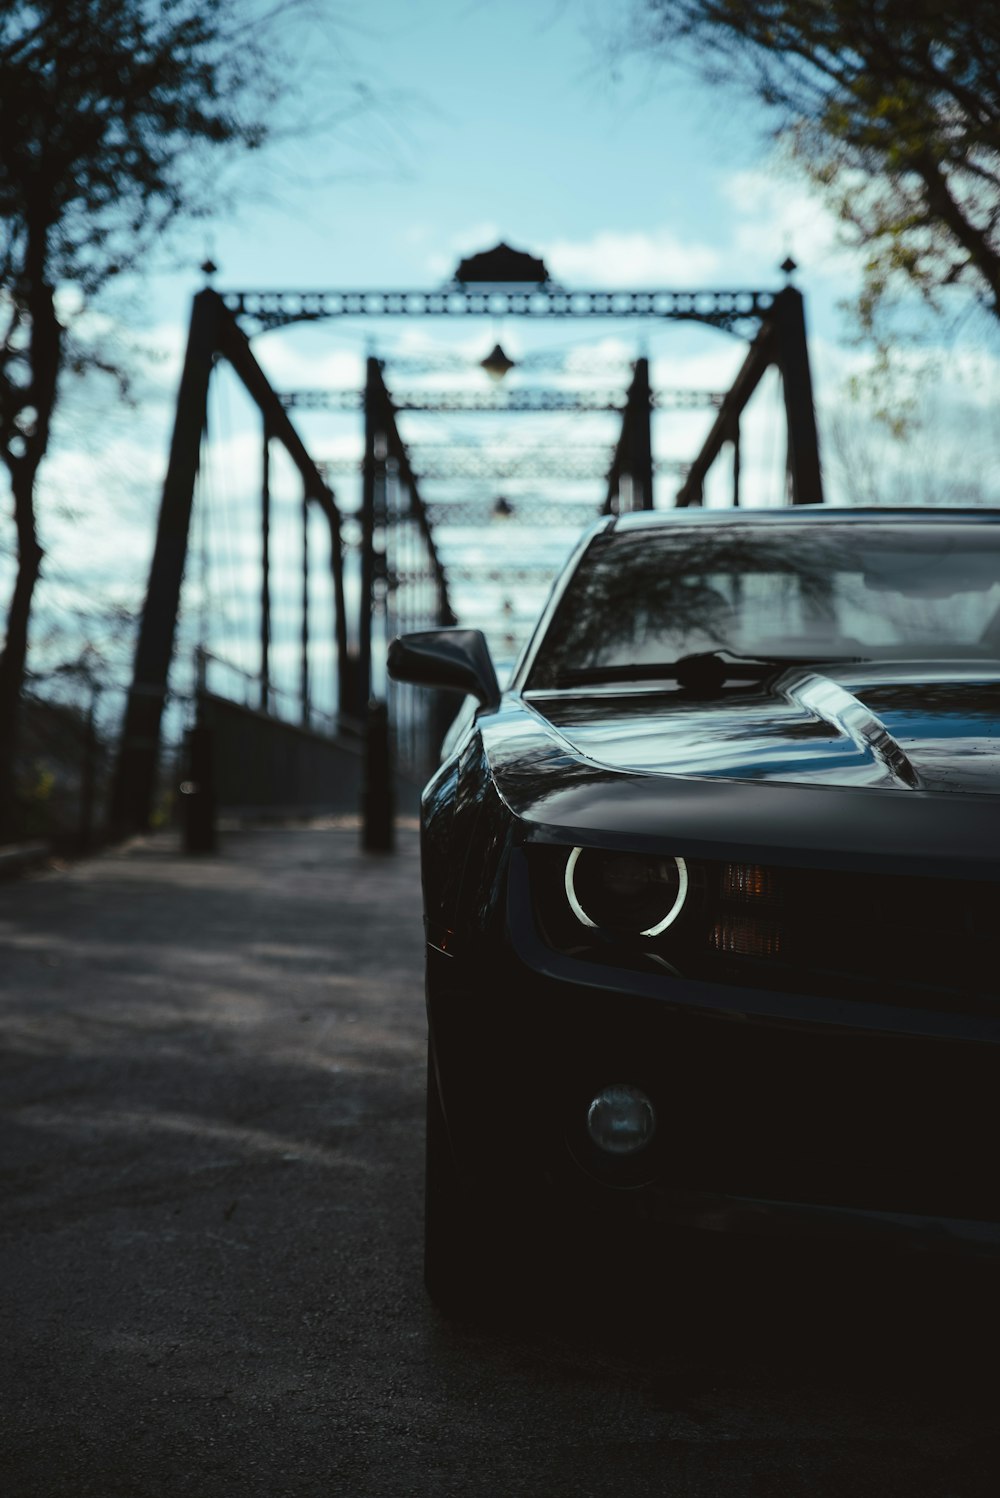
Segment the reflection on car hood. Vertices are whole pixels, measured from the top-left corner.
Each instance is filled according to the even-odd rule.
[[[571,693],[532,694],[532,706],[550,722],[579,755],[596,764],[624,771],[790,783],[977,792],[1000,792],[1000,665],[936,662],[845,665],[820,671],[800,667],[775,676],[764,686],[730,690],[711,698],[699,698],[679,689],[594,689]]]

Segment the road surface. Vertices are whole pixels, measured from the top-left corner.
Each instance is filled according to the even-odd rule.
[[[611,1296],[599,1276],[552,1287],[539,1303],[475,1323],[443,1320],[425,1300],[420,1280],[424,1042],[416,832],[403,829],[396,856],[362,855],[353,826],[230,832],[217,857],[184,859],[166,836],[0,887],[0,1313],[0,1498],[512,1498],[619,1498],[619,1494],[756,1498],[826,1494],[855,1498],[978,1498],[999,1491],[997,1316],[992,1273],[827,1260],[792,1268],[722,1260],[696,1282],[669,1269]]]

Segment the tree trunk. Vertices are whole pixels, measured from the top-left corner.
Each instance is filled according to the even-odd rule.
[[[47,450],[62,353],[62,329],[56,316],[53,289],[45,280],[48,235],[44,220],[30,227],[20,296],[29,321],[27,356],[31,379],[26,389],[15,389],[8,384],[2,392],[8,407],[3,424],[3,459],[10,473],[17,541],[17,573],[8,613],[6,638],[0,658],[0,841],[16,835],[18,829],[14,793],[14,777],[18,719],[27,658],[31,605],[43,554],[37,535],[35,512],[35,487],[39,466]]]
[[[34,473],[25,484],[17,479],[13,485],[18,534],[18,569],[8,613],[6,641],[0,659],[0,842],[16,836],[18,831],[14,792],[14,776],[18,723],[26,662],[31,603],[43,553],[35,534],[33,508]]]

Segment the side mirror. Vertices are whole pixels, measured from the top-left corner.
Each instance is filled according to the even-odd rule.
[[[387,660],[389,674],[394,679],[424,686],[454,690],[476,697],[483,706],[492,709],[500,703],[500,689],[486,640],[481,630],[452,627],[409,633],[394,639],[389,645]]]

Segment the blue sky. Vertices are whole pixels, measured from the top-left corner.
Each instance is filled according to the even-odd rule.
[[[772,284],[790,247],[825,290],[830,273],[817,252],[829,245],[810,208],[768,176],[766,123],[749,100],[715,93],[681,72],[630,59],[614,68],[601,38],[626,7],[517,0],[501,5],[439,0],[419,6],[395,0],[374,0],[343,34],[349,50],[343,73],[370,86],[374,105],[356,112],[330,142],[302,141],[262,171],[243,172],[249,193],[236,225],[213,230],[214,255],[228,284],[347,285],[430,284],[452,269],[459,252],[481,248],[496,234],[547,253],[564,275],[611,284],[695,284],[701,281]],[[831,302],[825,296],[816,311],[826,325]],[[300,177],[317,179],[316,189],[296,188]],[[305,78],[307,92],[322,87],[322,80]]]
[[[606,42],[627,7],[608,0],[494,2],[371,0],[360,14],[333,11],[334,23],[300,34],[295,106],[317,121],[341,106],[356,80],[368,91],[368,103],[348,110],[339,131],[306,137],[224,175],[222,184],[237,190],[238,209],[169,246],[129,305],[120,299],[105,312],[158,351],[158,361],[141,369],[139,407],[124,410],[110,391],[67,392],[57,443],[44,475],[43,531],[49,555],[41,606],[68,619],[92,609],[98,595],[135,606],[145,583],[190,299],[204,281],[197,266],[208,252],[219,265],[219,287],[432,287],[449,278],[461,255],[490,247],[499,237],[545,257],[551,274],[569,286],[779,287],[778,263],[791,252],[806,302],[829,490],[840,499],[852,463],[855,491],[888,473],[886,440],[843,400],[844,382],[865,360],[849,343],[841,302],[857,289],[857,259],[839,247],[828,214],[774,159],[765,119],[747,98],[637,57],[614,65]],[[470,361],[458,384],[483,379],[475,364],[498,337],[515,356],[546,351],[556,360],[584,340],[601,340],[593,356],[624,361],[649,351],[656,383],[724,389],[744,356],[745,345],[718,332],[664,325],[384,322],[353,321],[267,335],[258,341],[257,354],[280,389],[334,382],[356,386],[368,344],[385,356],[446,348]],[[912,496],[939,464],[956,469],[947,447],[961,426],[961,460],[996,473],[997,359],[988,339],[942,330],[938,404],[962,407],[947,441],[933,435],[891,454],[899,493]],[[248,612],[235,598],[242,581],[252,596],[256,422],[239,392],[219,385],[212,420],[216,441],[205,472],[216,488],[203,548],[226,561],[233,629]],[[744,455],[745,477],[758,502],[778,502],[781,463],[778,392],[764,387]],[[302,432],[317,457],[350,457],[360,450],[358,420],[301,417]],[[614,442],[614,422],[571,419],[511,430],[514,441]],[[656,446],[664,456],[693,455],[709,418],[703,412],[682,420],[657,417]],[[465,441],[473,427],[438,416],[405,426],[411,440]],[[221,594],[222,561],[215,560],[205,587]],[[357,498],[346,479],[337,488],[348,508]],[[572,537],[547,537],[555,557]],[[530,613],[535,600],[518,598],[516,611]],[[537,536],[506,543],[541,545]]]

